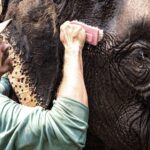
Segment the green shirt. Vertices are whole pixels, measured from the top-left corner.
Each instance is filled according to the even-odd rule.
[[[25,106],[18,104],[7,97],[1,94],[0,95],[0,150],[80,150],[84,147],[86,139],[86,135],[88,124],[87,125],[89,111],[87,107],[80,103],[74,100],[68,98],[60,97],[55,100],[53,106],[51,110],[46,110],[39,106],[33,108]]]

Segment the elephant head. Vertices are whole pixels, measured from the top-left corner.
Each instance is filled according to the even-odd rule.
[[[63,48],[59,40],[59,28],[62,23],[67,20],[78,20],[90,25],[99,27],[104,30],[104,39],[95,46],[85,44],[83,51],[84,76],[89,99],[90,114],[89,127],[89,132],[87,150],[98,150],[103,149],[110,150],[150,150],[150,103],[149,99],[150,91],[150,19],[150,0],[73,0],[10,0],[6,18],[12,18],[13,22],[6,32],[14,48],[11,55],[14,59],[14,69],[19,66],[20,73],[14,71],[13,75],[10,75],[10,80],[19,98],[19,89],[14,85],[21,87],[22,83],[27,86],[28,90],[26,96],[32,97],[36,104],[46,107],[50,107],[51,102],[55,95],[60,82],[61,82],[63,58]],[[94,136],[96,143],[89,144]],[[18,79],[15,74],[24,77]],[[19,80],[21,85],[16,84]]]

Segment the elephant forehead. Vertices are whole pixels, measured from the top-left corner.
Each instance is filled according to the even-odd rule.
[[[133,26],[138,23],[150,22],[150,1],[148,0],[125,0],[120,4],[123,6],[119,6],[118,10],[116,14],[112,20],[111,21],[110,26],[110,30],[114,32],[121,37],[123,37],[125,36],[127,32],[129,32],[132,27]]]
[[[150,10],[150,1],[148,0],[137,0],[139,1],[135,0],[127,0],[124,5],[123,14],[125,16],[130,17],[134,20],[132,21],[137,21],[138,19],[142,19],[143,17],[150,18],[150,14],[149,16]]]

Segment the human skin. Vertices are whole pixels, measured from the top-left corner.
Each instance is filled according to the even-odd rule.
[[[85,42],[85,39],[86,35],[84,29],[81,27],[77,25],[71,25],[69,21],[66,21],[60,28],[60,40],[61,40],[63,44],[65,49],[64,58],[63,76],[62,81],[58,90],[58,92],[57,96],[68,97],[77,100],[83,104],[87,106],[88,106],[88,101],[87,94],[84,81],[83,74],[82,50]]]
[[[11,70],[12,69],[11,62],[11,61],[8,57],[8,50],[9,50],[11,46],[7,41],[4,41],[0,43],[0,76],[1,76],[5,73]]]

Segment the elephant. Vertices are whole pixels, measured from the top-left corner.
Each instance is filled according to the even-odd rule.
[[[59,29],[61,24],[67,20],[77,20],[104,30],[104,38],[99,42],[97,46],[93,46],[87,43],[85,45],[83,51],[84,77],[88,95],[90,112],[88,135],[85,150],[150,150],[150,103],[149,99],[150,93],[150,51],[150,0],[9,0],[9,2],[5,18],[6,19],[12,18],[13,20],[9,27],[4,33],[13,47],[10,53],[14,67],[14,71],[8,75],[11,83],[20,103],[33,106],[40,105],[49,110],[52,106],[52,101],[56,98],[57,90],[62,78],[62,70],[64,49],[59,39]]]

